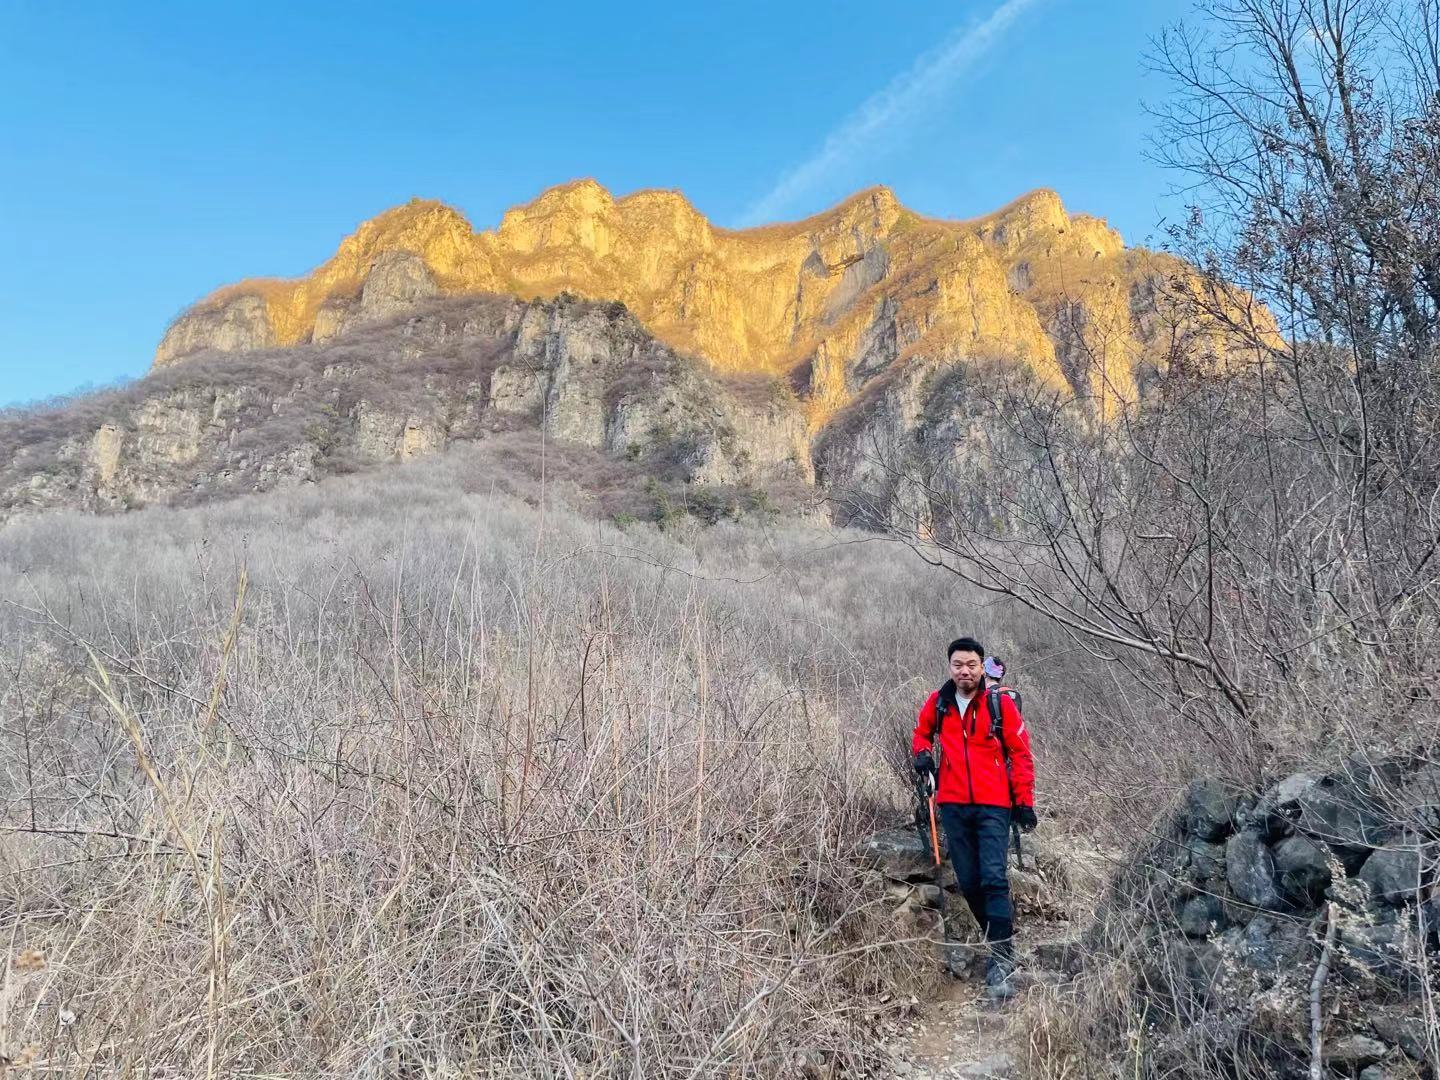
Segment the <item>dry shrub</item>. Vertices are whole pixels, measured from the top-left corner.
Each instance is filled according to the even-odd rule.
[[[64,514],[7,527],[0,563],[0,789],[4,794],[0,928],[11,957],[31,949],[44,966],[9,973],[0,1046],[60,1072],[354,1075],[782,1075],[802,1049],[846,1074],[874,1064],[870,1028],[881,992],[904,989],[917,960],[851,858],[855,840],[895,810],[896,786],[878,750],[904,728],[955,625],[957,597],[938,596],[890,550],[819,532],[720,525],[681,544],[652,529],[612,530],[555,505],[458,491],[455,458],[237,503],[103,519]]]

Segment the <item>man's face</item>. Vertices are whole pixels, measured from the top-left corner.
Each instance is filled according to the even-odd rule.
[[[982,658],[973,652],[958,650],[950,656],[949,664],[951,677],[960,692],[968,694],[976,689],[982,676]]]

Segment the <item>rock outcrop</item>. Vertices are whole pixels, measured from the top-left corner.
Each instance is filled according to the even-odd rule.
[[[109,511],[147,504],[182,502],[309,482],[374,463],[401,462],[443,451],[451,444],[533,427],[558,444],[594,452],[599,470],[606,460],[634,464],[665,490],[680,485],[711,493],[699,497],[707,514],[724,510],[735,491],[805,485],[812,478],[803,411],[792,393],[778,382],[732,384],[650,336],[620,304],[594,304],[570,298],[526,302],[508,298],[425,299],[431,280],[414,255],[385,256],[383,275],[372,275],[337,334],[310,345],[198,356],[125,389],[84,399],[54,413],[41,410],[0,421],[0,516],[62,506]],[[660,511],[681,501],[660,493]]]
[[[79,404],[65,415],[0,420],[0,446],[10,463],[0,471],[0,514],[61,505],[111,509],[312,480],[368,462],[403,461],[503,429],[538,427],[548,439],[639,462],[672,482],[714,488],[809,484],[837,520],[933,531],[932,494],[907,476],[975,473],[996,456],[1031,453],[994,423],[985,387],[1002,378],[1099,399],[1135,393],[1188,333],[1187,362],[1224,354],[1225,341],[1179,300],[1198,276],[1175,258],[1131,249],[1102,220],[1069,214],[1052,191],[1034,192],[989,216],[965,222],[922,219],[877,187],[803,222],[741,231],[717,229],[676,192],[645,191],[617,199],[591,180],[557,187],[505,215],[497,230],[476,233],[459,213],[438,203],[413,201],[363,224],[322,266],[300,279],[248,281],[222,289],[180,317],[163,336],[150,377],[133,387]],[[1000,513],[983,485],[966,485],[979,519]]]
[[[736,232],[714,226],[677,192],[648,190],[617,198],[589,179],[552,188],[530,204],[508,211],[495,231],[475,232],[461,214],[440,203],[415,200],[364,223],[327,262],[302,279],[246,281],[221,290],[180,317],[165,335],[154,360],[159,368],[206,349],[234,351],[321,341],[435,294],[502,293],[528,300],[568,293],[595,300],[623,302],[657,338],[725,373],[802,372],[811,431],[852,402],[870,380],[912,356],[938,362],[1004,359],[1023,363],[1047,381],[1093,391],[1129,393],[1146,370],[1162,365],[1177,319],[1160,298],[1157,279],[1191,272],[1177,259],[1125,247],[1119,235],[1099,219],[1067,213],[1055,192],[1040,190],[973,222],[927,219],[902,207],[887,188],[869,189],[808,220]]]

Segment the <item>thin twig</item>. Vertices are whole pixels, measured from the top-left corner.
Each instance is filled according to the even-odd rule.
[[[1310,991],[1311,1048],[1310,1080],[1323,1080],[1322,1032],[1322,1006],[1321,995],[1329,972],[1336,929],[1333,905],[1327,901],[1325,912],[1326,930],[1320,960],[1311,981]]]

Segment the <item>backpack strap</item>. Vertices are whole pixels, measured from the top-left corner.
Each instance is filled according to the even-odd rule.
[[[991,725],[991,734],[1004,748],[1003,729],[1003,719],[1001,695],[1007,696],[1014,702],[1017,712],[1023,713],[1021,693],[1013,688],[997,685],[987,687],[987,702]]]
[[[1007,781],[1010,791],[1011,805],[1015,805],[1016,798],[1014,789],[1010,751],[1004,738],[1003,729],[1002,694],[1010,697],[1015,704],[1017,711],[1021,711],[1021,700],[1019,692],[1012,688],[993,685],[987,688],[987,703],[990,719],[992,736],[999,742],[1004,763]],[[1018,857],[1019,835],[1016,831],[1015,836]]]
[[[947,700],[946,688],[951,689],[950,701],[953,701],[953,682],[948,680],[938,689],[935,706],[930,736],[933,747],[940,733]]]
[[[991,734],[1000,744],[1008,765],[1008,749],[1005,744],[1003,736],[1003,718],[1001,698],[1002,690],[999,685],[993,685],[987,688],[987,710],[989,714]]]

